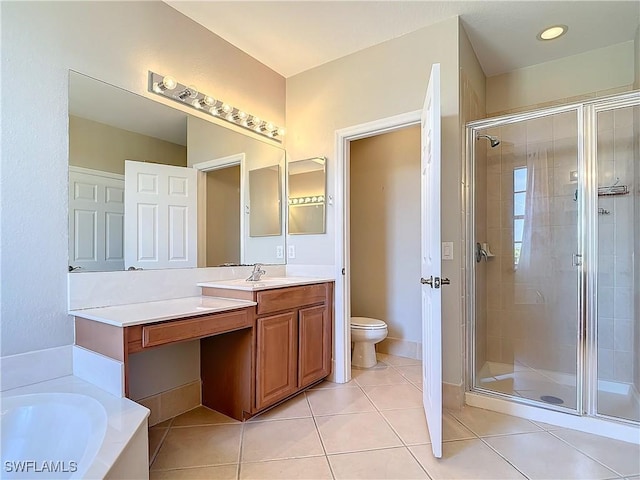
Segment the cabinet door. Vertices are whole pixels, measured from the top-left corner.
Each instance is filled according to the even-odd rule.
[[[305,387],[329,375],[331,371],[332,336],[331,319],[327,305],[322,305],[299,310],[299,350],[298,383],[299,388]]]
[[[297,319],[294,311],[281,314],[257,319],[257,353],[256,376],[256,406],[258,410],[268,406],[294,393],[297,389],[297,354],[298,350],[297,333]]]

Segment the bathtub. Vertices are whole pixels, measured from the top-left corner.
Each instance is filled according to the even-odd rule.
[[[1,452],[0,478],[6,479],[39,479],[43,480],[68,479],[148,478],[147,423],[148,410],[128,399],[115,397],[80,379],[70,376],[20,388],[2,393],[0,408]]]

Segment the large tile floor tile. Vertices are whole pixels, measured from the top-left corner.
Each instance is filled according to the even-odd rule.
[[[150,480],[235,480],[237,476],[238,465],[224,465],[222,466],[204,467],[181,469],[176,470],[150,471]]]
[[[332,480],[333,478],[327,459],[324,455],[319,457],[313,457],[293,459],[271,461],[255,463],[245,463],[240,465],[240,474],[239,478],[242,480],[249,479],[269,480],[302,479]]]
[[[385,367],[384,368],[364,370],[353,370],[353,378],[360,386],[377,385],[387,385],[407,383],[407,379],[400,374],[394,367]]]
[[[243,437],[242,462],[252,462],[301,457],[323,455],[324,453],[316,427],[312,418],[304,418],[250,423],[246,424]]]
[[[419,408],[392,410],[388,410],[381,412],[395,431],[406,445],[430,443],[431,441],[428,431],[427,424],[423,408]],[[476,438],[472,432],[458,422],[454,417],[447,413],[443,413],[443,440],[447,441]]]
[[[325,380],[315,385],[309,389],[311,391],[319,389],[328,389],[343,388],[347,388],[358,387],[357,383],[352,378],[349,382],[345,383],[336,383]]]
[[[169,430],[168,428],[163,428],[155,426],[150,428],[148,432],[148,441],[149,465],[153,462],[161,444]]]
[[[418,388],[410,384],[400,384],[398,385],[385,385],[362,387],[377,409],[382,410],[417,407],[422,405],[422,394]]]
[[[640,475],[640,445],[629,443],[572,430],[566,429],[552,431],[553,434],[616,472],[621,475],[627,476],[634,475]]]
[[[303,393],[265,412],[252,418],[249,422],[256,422],[261,421],[282,419],[301,418],[307,418],[312,416],[312,414],[306,397]]]
[[[388,365],[394,366],[413,365],[421,365],[422,362],[419,360],[380,353],[377,353],[378,360]]]
[[[204,406],[200,406],[176,417],[175,417],[172,427],[183,426],[208,425],[221,424],[241,424],[238,420],[233,419],[216,411],[210,409]]]
[[[335,455],[328,456],[336,480],[374,479],[428,479],[427,475],[405,447]]]
[[[152,470],[172,469],[199,466],[207,466],[223,464],[238,463],[240,448],[242,425],[212,425],[210,426],[202,426],[171,428],[166,437],[151,467]]]
[[[330,389],[321,389],[308,391],[306,394],[313,413],[313,415],[328,415],[348,413],[356,413],[376,410],[373,405],[359,387],[350,387],[352,388]]]
[[[316,419],[317,425],[327,454],[350,452],[388,447],[401,446],[402,442],[377,411],[362,413],[333,416],[323,416]]]
[[[618,477],[615,473],[547,432],[514,435],[485,438],[485,441],[528,477],[533,480],[540,479],[608,479]]]
[[[456,417],[459,421],[477,435],[482,437],[485,436],[510,434],[531,432],[542,431],[542,429],[528,420],[496,412],[465,406],[461,411],[452,411],[452,415]]]
[[[473,439],[443,443],[443,454],[441,459],[434,458],[430,445],[421,445],[408,447],[433,480],[448,479],[525,479],[518,471],[479,439]]]
[[[406,378],[412,382],[422,382],[422,365],[407,365],[405,366],[400,366],[394,367],[396,371]]]

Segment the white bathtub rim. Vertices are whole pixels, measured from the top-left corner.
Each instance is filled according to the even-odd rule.
[[[85,472],[81,472],[82,478],[91,479],[103,479],[118,459],[140,426],[147,421],[150,411],[146,408],[126,398],[119,398],[79,378],[70,375],[2,392],[0,400],[19,395],[43,393],[74,393],[89,396],[98,401],[105,409],[107,417],[107,425],[104,438],[91,464]]]

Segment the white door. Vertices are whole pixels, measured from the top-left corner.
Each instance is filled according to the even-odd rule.
[[[441,289],[440,185],[441,140],[440,111],[440,64],[433,64],[426,95],[421,122],[421,254],[423,373],[423,403],[434,456],[438,458],[442,457],[442,351],[441,328]]]
[[[72,271],[106,271],[123,270],[124,266],[123,248],[124,236],[124,177],[121,175],[78,167],[70,166],[69,171],[69,266]]]
[[[197,169],[125,160],[125,268],[157,269],[162,268],[185,268],[197,266]]]

